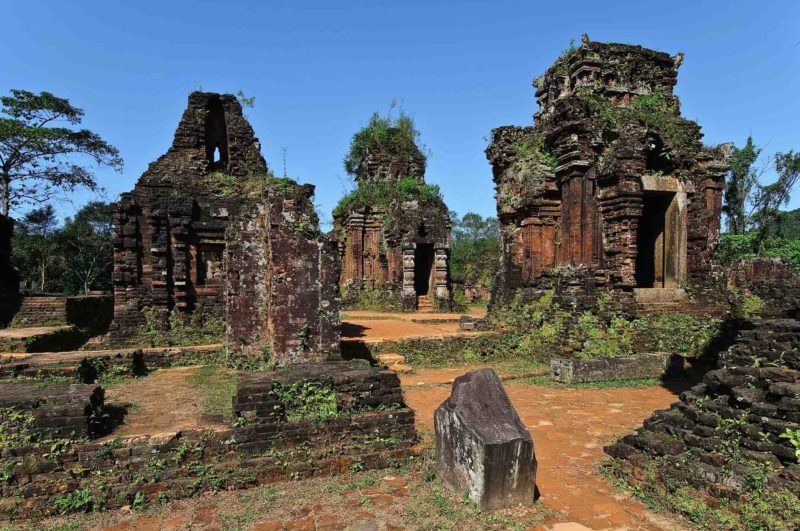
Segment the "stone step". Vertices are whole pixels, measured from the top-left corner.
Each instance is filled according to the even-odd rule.
[[[634,296],[637,303],[642,304],[664,303],[685,302],[687,299],[686,291],[682,288],[636,288],[634,291]]]
[[[381,353],[376,355],[378,361],[398,373],[408,373],[412,371],[412,367],[408,366],[405,362],[405,358],[401,355],[394,353]]]

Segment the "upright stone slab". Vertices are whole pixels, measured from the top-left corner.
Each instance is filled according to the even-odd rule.
[[[482,369],[461,376],[454,381],[451,395],[435,412],[436,457],[438,473],[445,483],[457,493],[467,493],[470,500],[483,509],[497,509],[519,504],[530,504],[534,501],[537,464],[531,435],[525,428],[510,401],[497,374],[491,369]]]

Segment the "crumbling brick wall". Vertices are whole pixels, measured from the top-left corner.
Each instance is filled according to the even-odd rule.
[[[227,295],[226,299],[227,347],[253,359],[271,359],[280,365],[313,361],[324,361],[339,358],[339,343],[340,309],[338,287],[339,269],[338,250],[333,240],[319,234],[318,221],[311,201],[314,187],[306,185],[289,190],[289,195],[273,190],[268,199],[249,200],[228,230],[228,244],[225,257]]]
[[[417,309],[419,296],[430,297],[434,307],[448,308],[450,304],[449,266],[450,228],[449,211],[442,200],[428,197],[421,197],[407,201],[394,200],[388,205],[359,205],[345,212],[336,213],[334,217],[334,233],[339,243],[342,265],[341,283],[346,294],[344,304],[348,305],[358,299],[361,290],[381,290],[400,301],[404,309]],[[354,177],[358,184],[377,182],[394,183],[403,178],[413,178],[421,185],[425,184],[425,156],[418,150],[415,156],[401,156],[387,149],[373,151]]]
[[[521,288],[536,287],[544,273],[562,266],[587,267],[593,284],[624,296],[638,287],[696,288],[710,283],[711,253],[719,237],[722,192],[729,146],[703,147],[699,125],[680,117],[680,102],[673,92],[682,55],[673,56],[637,46],[591,42],[585,37],[581,46],[564,54],[535,83],[539,109],[532,127],[501,127],[494,130],[486,155],[492,165],[504,253],[502,266],[494,288],[495,302],[501,304]],[[660,238],[667,238],[663,251],[655,250]]]
[[[9,217],[0,214],[0,328],[9,323],[17,309],[18,303],[19,276],[11,264],[11,240],[13,232],[13,220]]]
[[[800,342],[800,321],[786,319],[758,321],[741,331],[736,343],[720,355],[717,369],[707,373],[700,384],[681,394],[680,400],[669,409],[657,411],[633,434],[606,448],[606,452],[628,468],[641,469],[651,462],[657,465],[659,476],[668,482],[674,479],[709,489],[712,494],[730,497],[747,483],[749,463],[766,464],[774,470],[764,478],[767,485],[800,493],[800,469],[791,442],[781,434],[800,429],[800,358],[797,353]]]
[[[133,335],[146,321],[147,311],[156,322],[165,322],[173,312],[227,321],[229,348],[249,355],[270,353],[278,363],[324,359],[338,356],[337,256],[319,233],[318,222],[311,200],[314,187],[272,177],[260,152],[260,145],[235,96],[192,92],[170,149],[144,172],[133,191],[123,195],[118,208],[114,260],[115,311],[111,331],[117,338]]]
[[[234,198],[226,196],[224,179],[213,179],[223,175],[244,178],[253,173],[267,173],[266,163],[260,153],[260,145],[235,96],[196,92],[190,95],[170,149],[145,171],[132,192],[122,194],[116,214],[117,234],[114,253],[114,274],[115,317],[111,332],[121,336],[133,333],[144,323],[143,309],[150,308],[163,314],[173,310],[189,312],[202,311],[219,318],[224,314],[222,262],[225,243],[224,235],[231,215],[236,212],[237,204]]]

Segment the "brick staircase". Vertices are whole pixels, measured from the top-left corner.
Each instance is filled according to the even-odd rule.
[[[62,325],[67,324],[66,305],[66,297],[61,295],[34,295],[24,297],[21,306],[14,319],[15,325],[25,327],[39,326]]]
[[[417,311],[423,313],[430,313],[434,311],[433,304],[429,296],[427,295],[421,295],[417,297]]]

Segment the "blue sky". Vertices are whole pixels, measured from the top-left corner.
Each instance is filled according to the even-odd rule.
[[[281,148],[287,148],[287,173],[294,178],[317,185],[317,203],[325,219],[347,186],[342,161],[351,137],[374,110],[385,112],[394,98],[413,116],[431,153],[426,180],[440,185],[451,210],[495,215],[490,166],[483,155],[490,129],[505,124],[531,124],[536,105],[531,81],[586,31],[592,40],[636,43],[671,53],[686,52],[677,87],[685,116],[701,123],[707,144],[731,141],[741,145],[749,133],[770,152],[800,149],[800,5],[795,1],[745,2],[584,1],[558,2],[439,2],[435,1],[307,2],[206,1],[66,2],[35,0],[0,0],[4,31],[0,36],[0,93],[13,88],[51,91],[87,111],[84,124],[118,147],[126,162],[123,174],[101,169],[95,173],[111,199],[132,188],[142,171],[168,148],[190,91],[243,92],[256,98],[255,107],[245,111],[263,144],[266,161],[277,174],[282,174]],[[58,206],[66,216],[90,196],[77,193],[72,203]],[[800,207],[800,196],[791,205]]]

